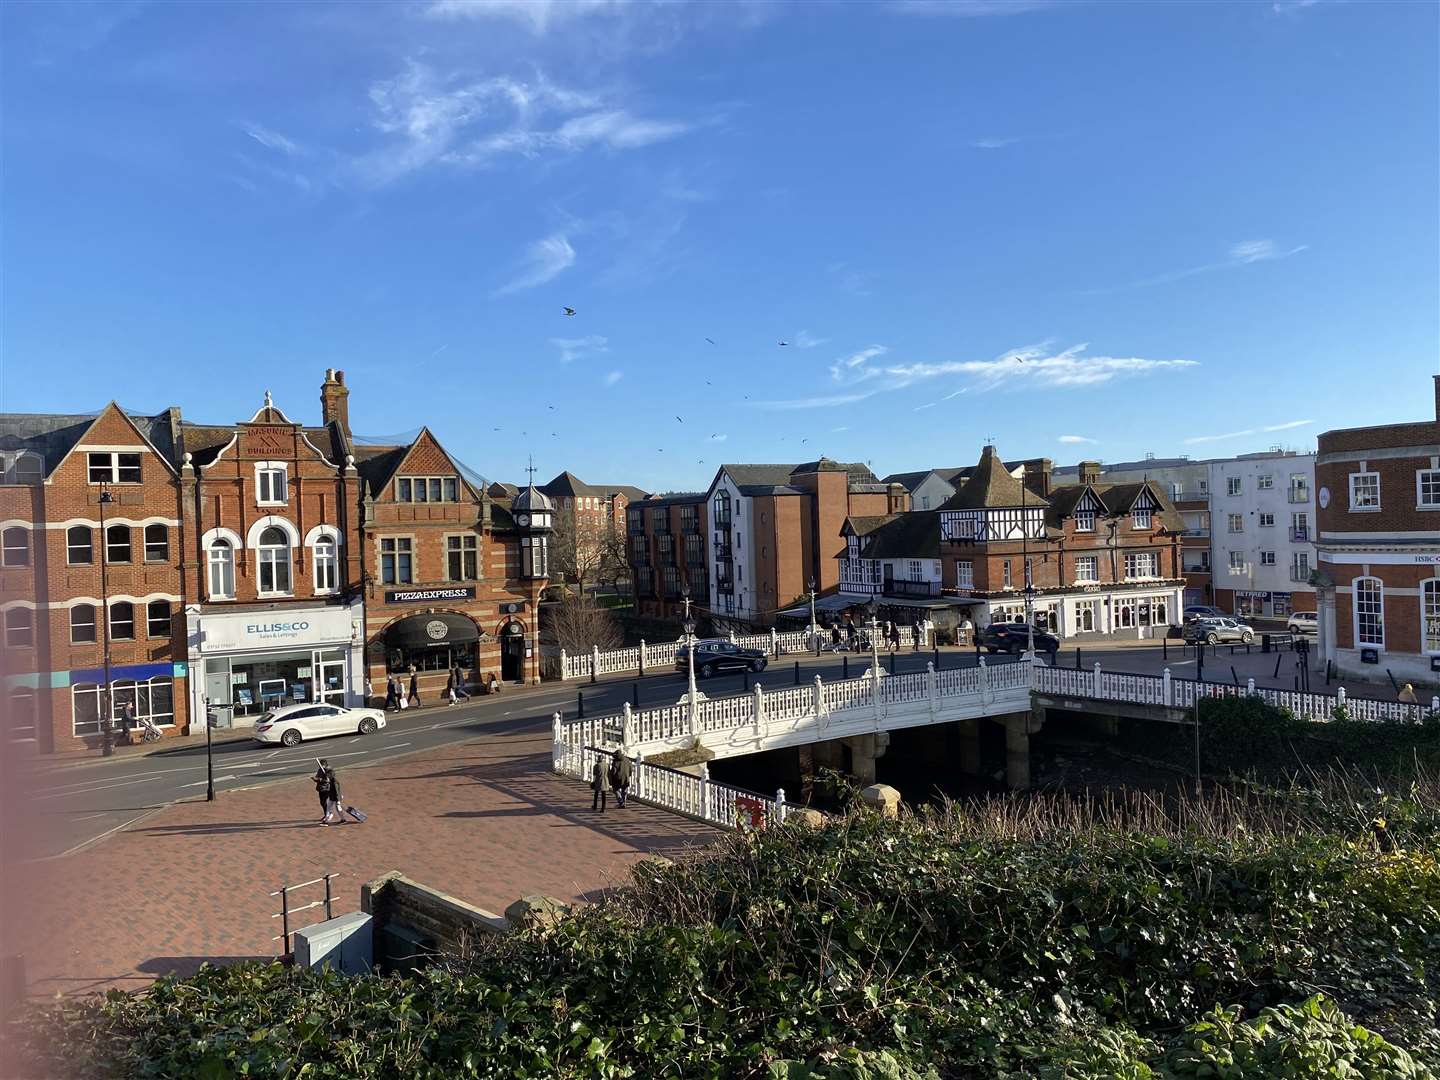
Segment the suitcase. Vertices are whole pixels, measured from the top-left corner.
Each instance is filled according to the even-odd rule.
[[[367,819],[368,815],[364,812],[352,806],[345,806],[345,812],[358,823],[364,823]]]

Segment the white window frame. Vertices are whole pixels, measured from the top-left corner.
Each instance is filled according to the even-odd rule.
[[[6,720],[5,740],[12,743],[36,742],[37,724],[38,694],[34,688],[17,686],[10,689],[8,700],[8,713]]]
[[[294,595],[293,566],[293,543],[288,531],[279,525],[270,525],[259,531],[256,538],[255,551],[257,597],[281,597]],[[279,532],[285,539],[281,545],[263,543],[263,536],[272,528]],[[271,576],[270,588],[264,587],[267,568]]]
[[[209,598],[213,600],[233,599],[235,597],[236,551],[237,545],[233,539],[221,536],[210,539],[205,546],[207,574],[207,589]],[[216,587],[217,569],[221,577],[220,588]]]
[[[143,527],[141,539],[144,563],[168,562],[170,558],[170,532],[169,525],[153,522]],[[163,540],[158,543],[151,540],[151,530],[162,530]],[[152,547],[158,547],[163,543],[163,553],[153,558],[151,552]]]
[[[459,474],[406,474],[395,478],[395,501],[409,503],[459,503],[461,488]],[[406,484],[410,498],[401,498],[401,483]],[[429,497],[437,484],[439,495],[438,499]],[[415,498],[416,490],[426,492],[425,498]]]
[[[969,589],[974,589],[974,573],[973,560],[956,560],[955,566],[956,570],[956,588]]]
[[[1139,580],[1154,579],[1159,577],[1159,565],[1158,552],[1152,551],[1127,552],[1124,557],[1125,576],[1126,580]]]
[[[1263,528],[1270,528],[1275,526],[1275,517],[1273,513],[1267,512],[1260,512],[1258,516],[1259,518],[1258,525]]]
[[[24,568],[31,566],[31,538],[30,531],[20,526],[9,526],[0,531],[0,565],[9,568]],[[13,539],[18,537],[19,542],[15,544],[10,543]]]
[[[1260,552],[1259,565],[1264,566],[1272,566],[1276,565],[1276,552],[1272,551],[1262,550]]]
[[[1091,533],[1095,532],[1095,521],[1096,515],[1094,510],[1079,510],[1074,514],[1076,532]]]
[[[34,646],[35,623],[34,609],[21,606],[7,609],[4,614],[4,641],[6,649],[21,648],[30,648]],[[12,625],[12,616],[26,616],[24,620],[17,617]]]
[[[1416,510],[1440,510],[1440,469],[1421,469],[1416,471]],[[1426,486],[1431,487],[1431,498],[1426,500]]]
[[[1098,556],[1094,555],[1076,556],[1075,573],[1075,583],[1095,583],[1099,581],[1098,566]]]
[[[288,506],[288,463],[280,461],[261,461],[254,464],[256,506]]]
[[[1227,515],[1227,532],[1232,533],[1243,533],[1243,514],[1231,513]]]
[[[1243,572],[1245,568],[1244,551],[1233,550],[1228,553],[1228,568],[1231,573],[1236,573]]]
[[[316,538],[312,548],[312,583],[315,594],[322,595],[334,593],[338,587],[339,545],[334,536],[327,533]]]
[[[135,485],[143,482],[143,465],[144,449],[139,447],[132,450],[114,450],[104,451],[86,450],[87,482],[92,485],[106,484],[111,485]],[[139,475],[131,479],[120,480],[121,467],[120,457],[135,458],[133,468],[139,470]],[[106,474],[105,478],[96,478],[96,468],[105,470]],[[124,467],[127,472],[133,467],[127,463]],[[109,462],[100,462],[101,457]]]
[[[1100,628],[1098,599],[1076,600],[1074,608],[1074,632],[1079,633],[1097,632]],[[1088,625],[1086,625],[1088,615]]]
[[[1379,512],[1382,507],[1380,474],[1375,470],[1363,470],[1349,474],[1349,511],[1354,512]],[[1373,505],[1359,505],[1357,501],[1358,487],[1357,481],[1368,480],[1370,477],[1374,480]]]
[[[1243,485],[1242,484],[1242,478],[1237,476],[1227,477],[1227,496],[1238,496],[1242,494]]]
[[[1380,578],[1372,576],[1360,576],[1352,580],[1351,585],[1353,639],[1356,647],[1385,649],[1384,601],[1384,585]],[[1373,626],[1378,629],[1378,636],[1370,638],[1362,638],[1361,629],[1362,603],[1362,587],[1368,592],[1372,583],[1374,588],[1374,600],[1365,599],[1366,615],[1373,616]]]
[[[1420,619],[1420,650],[1428,655],[1440,655],[1440,577],[1434,577],[1420,582]]]
[[[106,526],[103,537],[104,549],[104,558],[107,565],[130,565],[133,561],[134,549],[134,531],[128,524],[118,523],[113,523]],[[124,545],[125,555],[123,559],[116,558],[112,552],[112,548],[117,548],[121,546],[110,539],[111,531],[123,530],[126,538]]]
[[[1265,474],[1257,476],[1257,490],[1269,490],[1273,489],[1274,483],[1274,478],[1272,474]]]
[[[1131,528],[1135,530],[1149,530],[1152,526],[1152,509],[1148,507],[1135,507],[1131,512],[1131,517],[1132,523]]]
[[[173,613],[170,601],[166,600],[151,600],[145,604],[146,634],[147,638],[154,639],[167,638],[171,636],[173,628]],[[164,609],[163,622],[160,629],[156,629],[157,620],[154,611],[157,605],[163,605]]]
[[[100,610],[96,604],[73,604],[68,611],[68,639],[70,644],[94,644],[98,642],[100,637],[98,620],[101,616]],[[77,626],[89,626],[91,636],[87,639],[76,639],[74,632]],[[88,610],[90,618],[88,623],[77,624],[75,617],[77,612],[83,610]]]
[[[95,561],[95,527],[87,525],[76,525],[66,528],[66,566],[93,566]],[[83,562],[73,559],[73,554],[80,546],[72,541],[71,534],[78,530],[83,531],[88,539],[85,548],[88,552],[88,557]]]

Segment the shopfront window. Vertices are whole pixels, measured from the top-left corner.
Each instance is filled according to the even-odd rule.
[[[261,532],[258,545],[259,579],[259,591],[261,595],[289,594],[291,590],[291,575],[289,539],[284,530],[276,526],[269,526]]]
[[[343,691],[344,656],[341,650],[307,650],[259,656],[236,656],[228,660],[231,698],[236,715],[252,715],[282,705],[316,701],[317,678],[322,687],[337,676]],[[212,673],[221,670],[226,661],[211,661]],[[339,670],[331,674],[327,666],[338,661]],[[327,668],[325,672],[317,672],[317,667]]]
[[[122,729],[141,727],[140,719],[145,718],[158,727],[172,726],[174,722],[173,693],[173,680],[169,678],[154,678],[147,681],[118,681],[112,684],[113,708],[117,728]],[[134,719],[132,723],[128,714],[132,707]]]
[[[5,735],[7,740],[12,742],[33,741],[36,737],[36,693],[32,688],[18,687],[11,690],[9,696],[8,710],[4,718],[6,727]]]
[[[449,671],[458,666],[465,671],[471,671],[477,668],[477,646],[474,642],[465,644],[446,644],[427,646],[396,646],[387,650],[387,672],[394,674],[406,674],[413,672]]]

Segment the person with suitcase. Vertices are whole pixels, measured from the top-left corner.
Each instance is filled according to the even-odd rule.
[[[332,823],[345,824],[345,818],[340,805],[341,792],[338,778],[326,759],[317,759],[318,770],[314,778],[324,811],[324,816],[319,824],[328,827],[331,823],[332,814],[337,820]]]

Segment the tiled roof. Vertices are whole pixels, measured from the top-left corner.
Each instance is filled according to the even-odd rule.
[[[44,475],[48,477],[85,434],[100,414],[0,413],[0,450],[30,450],[40,454],[43,460]],[[176,449],[176,435],[179,425],[178,410],[171,409],[151,415],[120,410],[173,467],[178,467],[180,459]]]
[[[674,505],[697,505],[705,502],[706,492],[676,492],[662,495],[653,495],[640,500],[633,500],[630,508],[649,508],[666,507]]]
[[[940,534],[937,511],[915,511],[900,514],[847,518],[847,525],[850,531],[863,538],[860,551],[861,557],[868,559],[933,558],[938,556],[940,547]]]
[[[878,484],[879,480],[864,463],[842,463],[822,458],[817,461],[799,464],[755,464],[735,463],[725,464],[721,466],[745,495],[770,494],[804,494],[803,490],[793,482],[800,476],[820,472],[844,472],[848,474],[848,484]]]
[[[1012,476],[992,446],[986,446],[974,472],[956,494],[941,505],[941,510],[955,510],[1002,507],[1047,506],[1048,501],[1032,491],[1026,490],[1020,481]]]
[[[893,483],[899,483],[912,493],[934,470],[922,470],[920,471],[893,473],[882,478],[882,483],[888,484]]]
[[[567,470],[559,474],[548,483],[538,487],[539,491],[552,497],[601,497],[613,494],[622,494],[631,501],[644,499],[647,493],[634,485],[616,485],[590,484],[582,480]]]
[[[355,447],[354,454],[357,469],[370,495],[378,498],[409,450],[409,446],[363,445]]]

